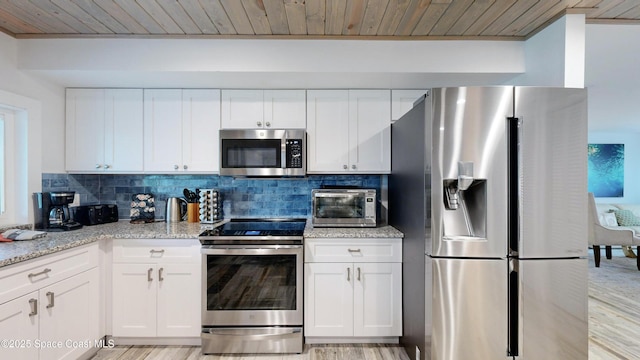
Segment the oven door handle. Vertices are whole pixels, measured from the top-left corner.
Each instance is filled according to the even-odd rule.
[[[285,254],[295,254],[301,251],[303,247],[302,245],[293,245],[271,246],[257,246],[229,245],[230,246],[214,247],[209,246],[200,248],[203,255],[262,255]]]
[[[301,328],[293,328],[291,329],[283,330],[273,333],[254,334],[230,332],[229,330],[206,329],[202,331],[206,334],[221,336],[237,337],[241,337],[247,340],[258,340],[266,338],[275,337],[280,337],[288,335],[296,334],[301,332]]]

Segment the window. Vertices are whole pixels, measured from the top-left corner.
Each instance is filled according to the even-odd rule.
[[[14,127],[14,114],[11,110],[0,107],[0,224],[9,224],[14,222],[15,218],[15,214],[11,211],[15,196],[12,196],[14,186],[13,182],[14,177],[12,175],[15,171],[14,160],[15,156]]]
[[[4,215],[6,211],[5,196],[5,160],[4,162],[5,154],[5,148],[4,150],[5,142],[5,115],[0,112],[0,216]]]

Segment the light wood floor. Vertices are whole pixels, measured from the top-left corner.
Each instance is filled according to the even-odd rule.
[[[410,360],[402,347],[390,345],[306,345],[303,354],[272,355],[205,355],[200,355],[200,347],[178,346],[165,346],[161,347],[145,346],[122,347],[118,346],[112,349],[103,349],[91,360]]]
[[[595,269],[591,250],[589,256],[589,360],[609,360],[618,359],[640,360],[640,273],[637,269],[635,259],[625,258],[620,249],[613,249],[613,260],[606,259],[603,252],[600,268]],[[103,349],[91,360],[272,360],[388,360],[409,359],[403,349],[395,346],[339,345],[331,345],[317,346],[306,346],[303,354],[295,355],[281,355],[217,356],[213,355],[201,356],[199,347],[180,347],[176,346],[158,347],[149,346],[119,347],[112,349]]]
[[[636,259],[624,257],[621,250],[613,249],[613,257],[610,261],[604,257],[603,250],[599,269],[594,267],[592,252],[590,250],[589,277],[589,360],[628,359],[640,359],[640,273],[636,266]]]

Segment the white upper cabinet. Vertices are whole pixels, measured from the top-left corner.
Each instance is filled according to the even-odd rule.
[[[143,147],[142,143],[143,125],[143,89],[67,89],[66,96],[66,170],[74,172],[138,172],[143,170]]]
[[[306,128],[305,97],[305,90],[222,90],[221,128],[226,129],[258,129],[262,128],[283,129],[302,129]]]
[[[308,172],[313,173],[390,173],[390,126],[391,122],[390,97],[390,90],[308,90],[307,95]]]
[[[411,90],[392,90],[391,92],[392,106],[391,104],[392,112],[392,123],[399,119],[410,110],[411,110],[415,101],[429,91],[425,89],[413,89]]]
[[[264,90],[264,126],[268,128],[285,129],[302,129],[306,128],[306,90]]]
[[[144,91],[144,170],[152,172],[219,172],[218,132],[220,125],[220,90],[206,89],[183,90],[179,89],[153,89]]]
[[[183,90],[183,131],[182,133],[183,145],[183,170],[198,171],[207,172],[212,171],[219,172],[219,140],[220,118],[220,90],[204,89],[195,89],[193,90]]]

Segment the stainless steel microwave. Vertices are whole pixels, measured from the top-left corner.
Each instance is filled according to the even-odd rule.
[[[377,224],[376,209],[376,189],[314,189],[312,192],[312,224],[316,227],[375,227]]]
[[[304,176],[306,172],[306,133],[304,129],[276,129],[238,130],[222,129],[220,133],[220,175],[235,176]]]

